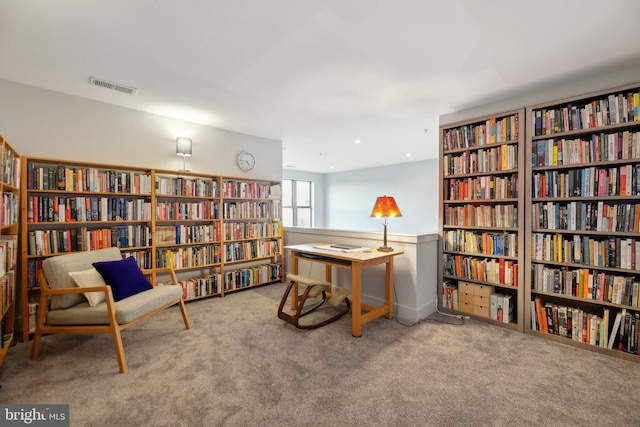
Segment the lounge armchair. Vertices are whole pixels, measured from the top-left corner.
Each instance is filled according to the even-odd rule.
[[[151,285],[132,258],[123,259],[119,248],[107,248],[52,257],[45,260],[39,275],[41,289],[40,302],[32,350],[31,359],[38,359],[42,335],[61,333],[110,333],[113,338],[120,371],[124,373],[128,371],[121,336],[121,331],[152,315],[177,304],[180,308],[186,329],[190,329],[191,325],[182,296],[182,288],[178,283],[173,269],[155,269],[156,273],[163,271],[169,273],[174,285]]]

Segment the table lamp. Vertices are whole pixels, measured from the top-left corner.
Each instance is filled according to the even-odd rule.
[[[391,217],[401,217],[402,215],[393,197],[384,195],[385,196],[378,197],[372,210],[371,217],[384,218],[384,237],[383,246],[379,247],[377,251],[388,252],[393,251],[392,247],[387,246],[387,219]]]

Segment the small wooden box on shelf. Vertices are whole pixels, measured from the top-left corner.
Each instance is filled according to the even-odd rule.
[[[511,295],[494,291],[496,287],[459,281],[458,284],[459,288],[458,293],[458,301],[459,311],[505,323],[511,323],[513,320],[513,310],[514,308]]]
[[[490,302],[491,296],[494,292],[495,287],[485,285],[470,283],[462,281],[458,282],[459,290],[459,306],[461,311],[487,318],[493,318],[497,321],[497,317],[491,317],[490,308]]]
[[[640,83],[638,83],[527,107],[527,163],[531,171],[531,184],[526,203],[531,220],[527,224],[527,247],[531,249],[526,261],[526,269],[531,275],[531,286],[527,287],[526,332],[546,338],[638,362],[638,336],[640,316],[638,289],[640,282],[640,118],[639,111]]]
[[[439,310],[453,314],[468,315],[475,319],[491,322],[507,328],[523,331],[523,294],[524,202],[524,108],[440,126],[440,226],[441,246],[439,264],[439,275],[441,286],[441,297],[438,302]],[[513,317],[501,317],[490,310],[491,295],[508,297],[513,308]]]

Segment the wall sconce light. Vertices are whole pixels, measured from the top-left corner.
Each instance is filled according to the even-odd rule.
[[[176,140],[176,154],[183,157],[183,171],[187,171],[186,166],[186,157],[192,155],[192,139],[183,137],[178,137]]]
[[[377,251],[388,252],[394,251],[392,247],[387,246],[387,219],[393,217],[401,217],[402,215],[393,197],[385,195],[377,198],[370,217],[384,218],[384,237],[383,246],[379,247]]]

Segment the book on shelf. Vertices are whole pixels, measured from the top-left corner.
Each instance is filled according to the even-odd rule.
[[[618,332],[618,343],[617,341],[618,350],[627,352],[628,348],[627,338],[629,337],[628,332],[630,315],[625,309],[622,315],[620,323],[620,328]]]
[[[559,306],[557,311],[558,333],[559,335],[563,336],[567,336],[568,331],[567,316],[567,307],[565,306]]]
[[[602,338],[600,342],[600,347],[608,347],[609,339],[609,335],[610,313],[610,309],[605,307],[603,310],[603,316],[602,321],[600,324],[601,328],[600,333]]]
[[[3,340],[3,348],[9,347],[11,344],[13,340],[13,332],[4,332],[2,336]]]
[[[270,186],[269,191],[269,198],[272,199],[281,199],[282,194],[281,185],[279,184],[275,184]]]
[[[513,300],[512,296],[508,294],[497,294],[496,320],[500,321],[504,323],[511,323],[513,320],[514,307]],[[490,314],[491,312],[491,306],[490,308]],[[491,296],[490,299],[491,302]]]
[[[442,288],[442,297],[443,299],[442,304],[444,308],[455,310],[459,310],[458,289],[458,285],[450,281],[446,281]]]
[[[537,320],[537,330],[541,332],[548,332],[548,328],[546,322],[546,316],[543,316],[542,298],[539,296],[535,298],[535,309],[532,313],[532,318],[534,312]]]
[[[28,329],[29,333],[34,333],[36,328],[37,314],[39,303],[37,302],[29,302],[28,305]]]

